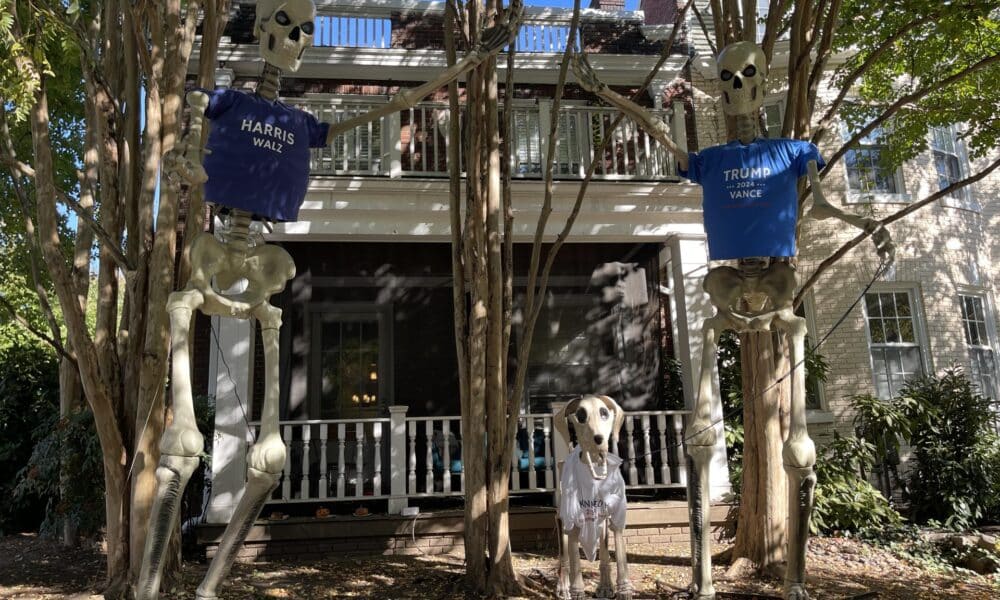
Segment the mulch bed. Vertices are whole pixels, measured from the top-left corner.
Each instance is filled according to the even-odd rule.
[[[227,600],[286,598],[299,599],[326,598],[462,598],[464,563],[461,554],[433,556],[340,556],[313,562],[274,562],[251,565],[236,565],[221,595]],[[855,540],[840,538],[813,538],[808,557],[808,586],[813,599],[877,599],[886,600],[943,599],[1000,599],[1000,579],[962,571],[934,571]],[[54,542],[29,535],[0,537],[0,599],[40,599],[97,600],[105,567],[100,549],[92,544],[69,550]],[[680,592],[691,578],[687,544],[629,546],[630,572],[637,598],[684,598]],[[553,597],[557,571],[556,556],[516,552],[515,567],[528,584],[527,598]],[[714,570],[719,600],[735,600],[780,597],[781,580],[749,575],[736,581],[724,580],[725,566],[717,565]],[[207,565],[187,562],[179,580],[163,590],[161,598],[175,600],[191,598]],[[585,580],[591,593],[598,582],[597,563],[583,562]]]

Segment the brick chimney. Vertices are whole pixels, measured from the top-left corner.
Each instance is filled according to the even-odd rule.
[[[664,25],[673,23],[677,10],[677,0],[640,0],[640,4],[639,8],[644,12],[646,25]]]
[[[589,8],[602,10],[612,12],[620,12],[625,10],[625,0],[591,0]]]

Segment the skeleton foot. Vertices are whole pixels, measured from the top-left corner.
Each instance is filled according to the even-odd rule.
[[[595,591],[594,595],[594,599],[610,599],[615,597],[614,587],[608,582],[602,582]]]
[[[175,456],[163,454],[156,472],[157,492],[150,518],[152,526],[147,536],[144,549],[142,566],[135,593],[136,600],[155,600],[158,596],[166,549],[179,512],[181,496],[193,472],[199,464],[199,458],[188,456]]]
[[[630,581],[627,580],[618,582],[615,598],[618,600],[632,600],[635,590]]]
[[[810,597],[806,591],[803,584],[797,583],[786,585],[785,598],[787,600],[809,600]]]
[[[586,592],[582,590],[577,590],[575,591],[571,590],[570,595],[570,600],[586,600]]]

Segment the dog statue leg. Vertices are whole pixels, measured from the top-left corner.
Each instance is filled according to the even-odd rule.
[[[568,532],[568,538],[567,551],[569,556],[570,576],[570,596],[571,600],[585,600],[585,587],[581,567],[579,539],[581,529],[577,527]]]
[[[603,530],[600,537],[599,564],[600,581],[594,595],[594,599],[610,599],[614,597],[614,590],[611,579],[611,573],[610,554],[608,540],[608,536],[610,532],[610,528],[606,522],[602,526]]]
[[[617,570],[616,600],[632,600],[634,592],[634,588],[630,581],[629,577],[626,546],[624,531],[617,531],[612,528],[615,542],[615,554]]]
[[[248,453],[247,488],[224,533],[218,550],[196,594],[197,600],[216,600],[218,587],[227,575],[246,536],[270,495],[277,485],[284,467],[286,450],[279,433],[278,394],[279,390],[278,371],[279,332],[281,321],[281,310],[269,304],[264,303],[255,307],[253,314],[261,323],[265,360],[265,382],[264,401],[262,409],[260,437]]]

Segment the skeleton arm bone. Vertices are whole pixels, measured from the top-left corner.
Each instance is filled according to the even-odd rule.
[[[688,154],[677,145],[672,139],[669,127],[642,107],[630,100],[613,91],[599,79],[584,54],[576,53],[572,65],[577,81],[581,87],[595,94],[637,122],[648,134],[665,147],[674,155],[681,170],[686,171],[688,167]]]
[[[415,88],[400,91],[391,101],[384,105],[348,120],[336,123],[331,123],[327,137],[327,145],[332,144],[337,136],[382,117],[414,106],[428,95],[441,88],[473,69],[511,43],[517,33],[523,9],[522,0],[513,0],[499,23],[483,32],[476,49],[470,52],[458,62],[442,72],[434,79]]]
[[[816,160],[810,160],[808,164],[808,176],[812,192],[813,202],[809,215],[818,220],[823,220],[834,217],[865,231],[872,236],[878,255],[889,264],[893,262],[895,254],[895,248],[888,231],[878,220],[849,213],[829,203],[825,197],[818,171]]]

